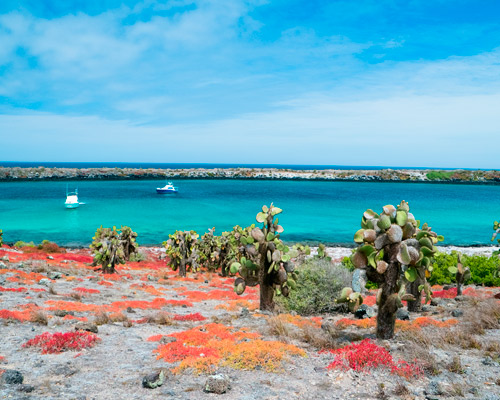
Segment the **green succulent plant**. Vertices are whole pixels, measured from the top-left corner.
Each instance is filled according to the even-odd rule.
[[[361,306],[363,302],[363,298],[360,292],[356,292],[350,287],[346,287],[342,289],[339,297],[334,301],[337,303],[347,303],[349,311],[353,313]]]
[[[458,257],[458,261],[456,266],[449,266],[448,271],[455,276],[456,283],[457,287],[457,296],[462,295],[462,284],[471,278],[471,273],[469,268],[463,266],[461,258],[461,254],[459,252]]]
[[[298,246],[290,247],[286,246],[280,238],[283,228],[276,217],[282,210],[272,204],[268,207],[264,205],[256,217],[257,222],[263,224],[260,228],[253,225],[235,232],[235,237],[239,242],[238,253],[236,258],[230,267],[230,274],[239,276],[234,281],[234,290],[239,295],[243,294],[247,286],[260,286],[260,309],[273,311],[274,307],[274,294],[288,296],[289,292],[295,288],[298,277],[293,260],[300,256],[301,252],[307,249],[299,250]]]
[[[0,248],[3,244],[3,238],[2,235],[3,237],[3,232],[0,228]]]
[[[356,268],[365,269],[369,280],[379,284],[379,289],[377,297],[378,310],[377,321],[377,337],[386,339],[393,338],[397,308],[402,307],[402,301],[406,300],[410,309],[412,304],[418,307],[422,290],[426,293],[427,300],[430,300],[431,289],[426,280],[432,270],[432,258],[438,249],[434,245],[445,238],[438,235],[425,223],[420,227],[420,221],[416,220],[410,210],[408,203],[403,201],[396,207],[390,205],[384,206],[380,215],[369,208],[364,212],[361,223],[361,229],[355,233],[354,240],[359,246],[352,256],[352,263]]]
[[[104,228],[101,226],[96,232],[90,247],[94,255],[93,266],[101,265],[100,270],[105,273],[114,273],[116,264],[124,264],[126,260],[124,250],[120,240],[119,234],[116,227],[110,228]]]
[[[197,246],[199,235],[194,231],[177,231],[173,234],[170,233],[168,241],[162,242],[166,249],[167,261],[173,270],[179,270],[179,276],[185,277],[186,276],[188,265],[192,272],[197,271],[199,267],[199,258]]]

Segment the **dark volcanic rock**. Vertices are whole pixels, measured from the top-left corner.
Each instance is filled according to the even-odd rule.
[[[91,323],[85,322],[80,322],[75,325],[75,330],[81,330],[90,332],[94,333],[98,333],[98,330],[97,325]]]
[[[7,384],[22,384],[24,379],[24,378],[21,372],[17,370],[5,370],[5,371],[0,377],[0,381]]]
[[[154,389],[160,386],[162,386],[165,380],[165,375],[164,371],[160,371],[160,372],[153,373],[146,376],[142,379],[142,386],[145,388]]]
[[[396,318],[400,320],[409,320],[409,314],[408,310],[407,310],[403,308],[399,308],[396,313]]]

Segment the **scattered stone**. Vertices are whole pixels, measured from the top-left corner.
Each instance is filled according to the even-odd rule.
[[[47,259],[52,260],[54,260],[54,257],[50,255],[49,256],[48,254]]]
[[[470,298],[466,296],[460,295],[461,296],[456,296],[454,300],[458,302],[469,301],[470,299]]]
[[[497,299],[500,299],[500,292],[498,293],[496,293],[493,297]]]
[[[7,269],[7,267],[5,263],[1,262],[0,263],[0,269]]]
[[[65,317],[66,315],[70,315],[74,316],[74,312],[73,311],[59,310],[55,310],[54,315],[58,317]]]
[[[444,285],[443,288],[443,290],[449,290],[453,288],[455,286],[449,285]]]
[[[459,317],[463,316],[464,313],[463,310],[459,309],[454,309],[453,311],[452,309],[451,315],[456,318]]]
[[[428,312],[431,311],[431,307],[428,305],[422,305],[421,309],[423,313],[424,312]]]
[[[35,389],[36,388],[32,385],[24,384],[20,384],[17,388],[18,391],[26,393],[30,393],[34,391]]]
[[[85,322],[80,322],[75,325],[75,330],[81,330],[90,332],[94,333],[98,333],[98,328],[96,324]]]
[[[24,378],[21,372],[17,370],[5,370],[3,374],[0,377],[0,381],[6,384],[22,384],[24,379]]]
[[[396,318],[400,320],[408,320],[410,319],[410,315],[407,309],[403,308],[399,308],[396,313]]]
[[[52,271],[47,274],[48,278],[52,280],[61,279],[62,275],[60,272]]]
[[[429,383],[425,391],[426,395],[442,395],[444,392],[441,382],[435,379],[434,379],[429,382]]]
[[[78,372],[78,370],[68,365],[64,364],[60,364],[56,366],[52,369],[52,373],[56,375],[62,375],[66,377],[72,376]]]
[[[8,256],[6,255],[2,257],[1,260],[5,262],[10,262],[10,260]]]
[[[487,356],[481,360],[481,361],[483,365],[491,366],[496,365],[496,363],[491,357]]]
[[[230,381],[228,376],[224,374],[217,374],[209,377],[206,382],[204,386],[204,391],[208,393],[212,393],[221,394],[225,393],[226,391],[230,389]]]
[[[147,275],[147,279],[150,281],[156,281],[157,279],[152,275]]]
[[[162,386],[165,380],[165,374],[163,370],[162,371],[150,374],[146,376],[142,379],[142,386],[145,388],[154,389],[160,386]]]
[[[0,285],[4,285],[6,281],[6,278],[2,275],[0,275]]]
[[[245,318],[249,317],[250,313],[248,309],[249,308],[243,307],[241,311],[240,316],[241,318]]]
[[[170,336],[162,336],[161,340],[160,338],[160,343],[162,344],[173,343],[171,342],[175,342],[178,340],[174,337]]]
[[[432,306],[441,306],[445,304],[445,301],[443,299],[439,298],[432,298],[430,304]]]
[[[353,291],[357,292],[362,293],[362,294],[366,292],[366,288],[365,286],[367,282],[366,271],[364,270],[359,269],[355,269],[352,279],[352,287]]]
[[[127,307],[126,310],[126,312],[131,313],[136,313],[136,311],[131,307]]]
[[[365,304],[363,304],[355,311],[354,316],[359,319],[370,318],[376,315],[376,314],[375,310],[371,307]]]
[[[51,284],[51,280],[47,279],[48,278],[44,278],[42,279],[38,282],[40,285],[49,286]]]

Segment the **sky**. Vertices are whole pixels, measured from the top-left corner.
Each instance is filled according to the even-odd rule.
[[[0,5],[0,161],[231,163],[356,165],[449,168],[500,168],[498,153],[500,139],[500,4],[497,0],[218,0],[1,0]]]

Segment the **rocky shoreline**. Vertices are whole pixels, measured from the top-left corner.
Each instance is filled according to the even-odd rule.
[[[397,170],[393,169],[371,170],[340,170],[336,169],[314,170],[299,170],[272,168],[212,168],[171,169],[149,168],[145,169],[127,168],[49,168],[41,166],[34,168],[8,167],[0,167],[0,181],[32,181],[55,180],[107,180],[186,179],[244,179],[267,180],[305,180],[328,181],[360,181],[438,183],[495,184],[500,184],[500,170],[435,170],[431,169],[421,170]]]

